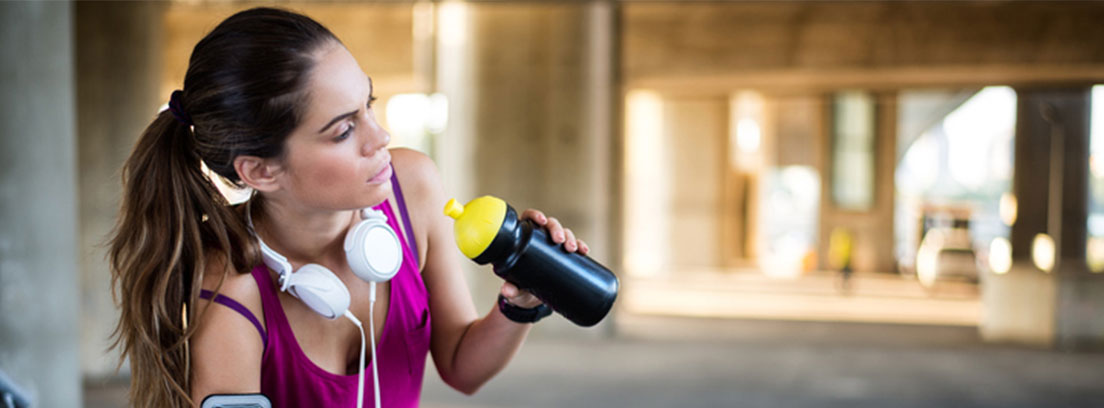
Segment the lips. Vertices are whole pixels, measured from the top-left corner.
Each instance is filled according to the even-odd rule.
[[[392,170],[390,164],[388,163],[374,176],[368,181],[368,183],[375,184],[381,184],[384,182],[389,180],[392,174]]]

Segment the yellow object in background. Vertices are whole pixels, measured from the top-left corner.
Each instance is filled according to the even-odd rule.
[[[507,202],[492,196],[483,196],[472,200],[465,205],[461,205],[454,199],[450,199],[444,209],[444,213],[455,220],[454,231],[455,240],[462,253],[469,258],[474,259],[489,247],[497,234],[505,218],[507,210]]]
[[[851,267],[852,245],[852,238],[851,234],[847,229],[841,228],[834,228],[830,235],[828,255],[829,266],[834,270],[843,270]]]

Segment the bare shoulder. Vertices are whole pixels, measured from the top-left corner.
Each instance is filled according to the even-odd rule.
[[[208,258],[202,283],[202,288],[212,292],[218,291],[219,295],[230,298],[244,306],[258,318],[263,324],[261,298],[259,288],[250,271],[234,271],[222,255],[213,255]],[[201,300],[201,304],[209,303]]]
[[[419,193],[419,196],[431,190],[440,188],[441,183],[439,173],[436,165],[430,157],[421,152],[405,148],[391,149],[392,161],[397,176],[405,194]]]
[[[237,311],[223,305],[201,299],[196,303],[197,323],[196,332],[190,342],[193,369],[191,394],[197,401],[210,394],[221,393],[241,393],[260,392],[260,369],[264,346],[263,338],[251,321]],[[250,273],[241,271],[228,270],[218,291],[221,296],[225,296],[243,305],[263,324],[264,320],[258,286]],[[220,257],[213,257],[208,260],[202,287],[214,292],[228,264]]]
[[[399,148],[391,151],[393,165],[403,193],[407,207],[411,212],[413,218],[422,220],[424,222],[440,213],[446,201],[445,194],[438,168],[432,159],[423,153],[411,149]],[[419,229],[417,224],[414,229]]]

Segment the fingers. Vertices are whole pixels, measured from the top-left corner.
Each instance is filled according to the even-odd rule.
[[[507,302],[513,305],[524,308],[531,308],[539,306],[542,302],[535,296],[526,290],[520,289],[515,285],[506,281],[499,292],[506,298]]]
[[[539,225],[544,226],[548,221],[548,217],[542,212],[538,210],[534,209],[528,209],[521,213],[521,219],[531,219]]]
[[[554,243],[559,244],[564,243],[566,239],[565,231],[562,225],[559,220],[554,217],[549,217],[546,225],[545,226],[549,233]]]
[[[569,252],[575,252],[578,248],[578,243],[575,236],[573,232],[570,228],[565,228],[564,233],[566,237],[564,244],[564,248]]]
[[[574,233],[571,229],[565,228],[557,218],[547,216],[541,211],[534,209],[528,209],[521,213],[521,219],[528,219],[532,220],[547,230],[554,244],[563,244],[564,248],[567,252],[577,252],[581,254],[587,254],[590,248],[581,241],[577,239]]]
[[[520,291],[515,285],[509,282],[505,282],[502,287],[500,291],[501,294],[508,299],[512,298],[517,297]]]

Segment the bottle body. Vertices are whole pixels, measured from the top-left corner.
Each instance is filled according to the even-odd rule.
[[[529,220],[519,220],[512,207],[507,207],[506,215],[494,240],[486,250],[474,259],[479,264],[491,263],[496,275],[532,293],[553,309],[575,324],[586,327],[595,325],[607,315],[615,300],[619,287],[618,279],[610,270],[585,255],[565,251],[562,244],[555,244],[544,228]]]

